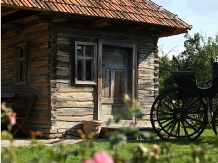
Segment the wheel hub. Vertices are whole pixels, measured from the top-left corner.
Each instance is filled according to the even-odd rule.
[[[176,113],[176,119],[181,119],[182,118],[182,114],[180,113]]]

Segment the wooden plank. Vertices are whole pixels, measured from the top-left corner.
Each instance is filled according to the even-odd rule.
[[[56,121],[56,126],[51,126],[51,129],[55,129],[66,128],[70,129],[69,128],[77,127],[78,128],[82,128],[83,127],[81,122],[68,122],[60,121]]]
[[[79,101],[77,102],[82,101],[80,102],[85,101],[92,101],[94,99],[93,95],[94,94],[90,92],[88,93],[81,93],[75,92],[77,93],[57,93],[56,99],[58,100],[56,101],[68,101],[66,100],[75,101]]]
[[[140,105],[142,109],[146,109],[150,110],[152,106],[153,103],[144,103],[140,104]]]
[[[50,119],[50,115],[47,111],[46,113],[46,109],[45,111],[41,112],[43,113],[37,114],[35,110],[34,115],[32,112],[31,115],[30,114],[29,118],[32,122],[37,121],[44,121],[42,122],[46,121],[50,122],[51,118]]]
[[[43,30],[48,31],[48,25],[50,24],[46,23],[41,23],[39,24],[38,22],[38,24],[27,26],[26,27],[23,31],[23,33],[26,33],[39,31]]]
[[[94,108],[94,102],[75,102],[69,101],[66,101],[62,102],[56,102],[56,106],[59,107],[74,107],[83,108],[81,107],[88,108]]]
[[[64,62],[69,63],[69,55],[58,55],[57,57],[57,61],[60,62]]]
[[[2,82],[6,81],[5,82],[9,81],[9,82],[13,81],[13,77],[12,74],[7,74],[9,75],[2,74],[1,77],[1,82]],[[5,85],[3,84],[3,82],[1,86]],[[4,84],[7,85],[9,84]]]
[[[56,79],[52,81],[55,82],[58,84],[68,86],[70,85],[66,85],[69,83],[69,79],[67,80]]]
[[[28,123],[24,124],[24,129],[28,131],[29,130],[40,130],[47,129],[49,127],[47,123],[45,121],[44,123],[46,124],[39,124],[32,122],[33,123]],[[37,122],[36,120],[35,122]]]
[[[114,116],[112,115],[102,115],[101,118],[104,122],[108,122],[111,118],[112,121],[114,118]]]
[[[30,79],[30,84],[47,84],[48,86],[48,75],[43,75],[41,76],[31,76]]]
[[[138,97],[138,101],[140,104],[147,103],[153,103],[155,99],[154,97],[147,97],[140,95]]]
[[[57,63],[57,67],[64,67],[69,69],[70,66],[68,65],[70,64],[68,59],[68,62],[64,62],[60,61]]]
[[[59,115],[79,115],[90,114],[94,114],[94,108],[57,108],[56,114],[57,113]]]
[[[13,85],[13,83],[12,76],[10,80],[1,80],[1,86],[9,86]]]
[[[41,108],[39,107],[44,108],[48,108],[49,104],[48,106],[48,99],[46,103],[46,101],[43,101],[39,99],[36,99],[38,100],[34,103],[34,107],[37,108]]]
[[[36,35],[35,36],[33,41],[36,43],[47,42],[49,40],[48,31],[43,32],[45,33],[40,33]]]
[[[157,84],[152,81],[153,82],[146,82],[142,80],[139,80],[138,83],[138,85],[142,85],[146,86],[153,87]]]
[[[103,69],[102,72],[102,97],[108,97],[109,99],[110,95],[111,86],[110,83],[111,77],[111,73],[110,69]]]
[[[58,37],[57,40],[57,44],[60,44],[69,45],[70,43],[69,39],[65,38],[62,38]]]
[[[11,59],[7,61],[4,60],[4,62],[1,62],[1,68],[1,72],[5,72],[3,71],[2,70],[6,69],[5,70],[11,69],[12,71],[13,67],[12,66],[14,62],[14,61]],[[10,57],[12,58],[13,56]]]
[[[102,103],[106,104],[107,103],[123,103],[123,98],[115,98],[117,99],[112,98],[108,98],[102,97]]]
[[[30,70],[30,75],[32,76],[36,76],[48,74],[50,72],[48,68],[49,67],[41,67],[35,68],[37,67],[31,67]]]
[[[56,70],[57,72],[60,71],[64,73],[68,73],[69,75],[69,68],[67,67],[56,67]]]
[[[116,116],[118,114],[123,114],[124,108],[124,106],[122,105],[115,105],[117,106],[109,105],[102,105],[102,115],[111,115]]]
[[[116,84],[114,88],[114,92],[115,98],[123,98],[123,94],[125,91],[125,83],[124,85],[125,81],[125,70],[115,70],[115,82]]]
[[[16,40],[14,39],[18,37],[18,33],[14,31],[9,30],[7,31],[2,35],[1,34],[1,39],[3,40],[7,39],[5,40],[10,39],[12,40],[10,41],[12,41]]]
[[[97,74],[97,83],[98,81],[97,89],[96,94],[97,92],[97,97],[95,102],[97,103],[96,106],[97,106],[96,111],[94,115],[95,116],[97,120],[101,120],[102,119],[101,115],[102,115],[102,88],[103,88],[102,83],[102,75],[103,77],[102,70],[102,44],[100,40],[98,40],[98,53],[97,72],[98,76]]]
[[[57,50],[57,57],[62,56],[68,57],[67,56],[69,57],[69,51],[61,51]]]
[[[49,51],[48,53],[48,47],[42,48],[37,47],[39,46],[35,46],[31,48],[31,56],[35,58],[40,57],[38,58],[43,57],[48,57],[46,58],[45,59],[48,63],[49,60],[48,55]]]
[[[148,69],[154,70],[155,69],[155,65],[154,64],[150,64],[145,62],[140,62],[138,66],[141,67]]]
[[[1,93],[1,98],[14,98],[19,96],[19,94],[15,92],[11,92],[9,93]]]
[[[83,120],[93,120],[93,115],[83,115],[79,116],[78,117],[76,116],[58,116],[54,119],[57,121],[61,121],[72,122],[81,122]]]
[[[140,94],[144,96],[145,97],[150,97],[154,96],[154,90],[152,93],[152,91],[138,90],[138,96],[140,96]]]
[[[69,85],[57,84],[57,92],[93,92],[94,90],[94,88],[92,87],[70,87]]]
[[[41,84],[43,83],[31,83],[31,87],[29,88],[31,91],[35,91],[33,90],[48,92],[49,90],[49,85],[47,83]]]
[[[154,76],[154,74],[138,74],[138,78],[141,79],[148,79],[148,80],[156,78]]]
[[[142,81],[140,82],[144,82],[149,83],[147,82],[153,83],[155,78],[151,79],[144,78],[142,77],[138,77],[138,80]]]
[[[35,68],[44,67],[48,67],[49,63],[48,65],[48,56],[43,56],[45,57],[37,57],[36,59],[36,57],[33,59],[31,59],[31,65],[30,66]]]

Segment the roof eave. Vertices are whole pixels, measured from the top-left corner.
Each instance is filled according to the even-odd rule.
[[[188,33],[188,31],[192,29],[192,26],[190,26],[186,28],[178,28],[176,29],[172,32],[171,33],[169,32],[158,34],[158,38],[160,38],[172,36],[181,34]]]

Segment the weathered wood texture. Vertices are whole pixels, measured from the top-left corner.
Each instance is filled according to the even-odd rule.
[[[142,108],[144,113],[148,113],[155,98],[158,93],[158,56],[156,50],[157,39],[151,35],[125,32],[120,29],[106,29],[108,30],[90,28],[84,25],[78,27],[71,24],[64,23],[60,24],[51,24],[41,23],[33,25],[27,25],[19,31],[11,30],[4,30],[8,32],[2,33],[1,62],[1,72],[2,92],[19,92],[22,97],[28,94],[36,94],[37,98],[34,104],[30,117],[25,125],[25,129],[42,130],[48,138],[61,137],[65,133],[77,136],[75,130],[82,127],[81,121],[94,119],[97,108],[97,102],[96,85],[77,85],[73,83],[74,67],[75,41],[98,43],[98,39],[135,44],[137,48],[137,56],[136,89],[136,98],[139,102]],[[14,45],[24,41],[29,41],[29,65],[27,85],[17,86],[13,86],[13,50]],[[107,110],[103,113],[106,118],[111,117],[111,110]],[[146,115],[143,120],[149,120]]]
[[[22,101],[26,95],[33,94],[38,95],[34,103],[29,117],[24,125],[24,129],[29,130],[46,130],[49,128],[50,118],[48,113],[49,111],[49,105],[48,101],[50,93],[49,92],[49,66],[48,45],[49,41],[48,28],[48,24],[42,23],[32,25],[28,25],[24,26],[22,30],[15,29],[11,29],[1,35],[2,39],[1,40],[1,92],[19,92],[20,97],[14,101],[14,106],[17,107],[22,104]],[[23,85],[13,85],[14,50],[14,46],[25,41],[27,44],[27,84]]]
[[[51,128],[54,134],[49,136],[54,137],[59,136],[58,129],[65,131],[75,136],[76,129],[81,127],[81,122],[83,119],[90,120],[94,118],[94,114],[96,111],[96,94],[95,92],[96,86],[79,86],[73,84],[72,79],[74,66],[70,64],[74,61],[74,41],[93,42],[98,43],[99,38],[107,40],[110,40],[136,44],[138,59],[137,64],[138,62],[137,80],[138,86],[136,86],[137,92],[136,97],[142,107],[143,113],[147,114],[150,110],[152,104],[158,92],[158,82],[157,78],[158,68],[158,56],[155,51],[157,42],[156,38],[149,36],[128,35],[124,33],[108,32],[91,30],[85,29],[87,30],[68,28],[60,25],[55,27],[57,41],[53,43],[52,47],[56,47],[56,57],[54,54],[54,63],[52,69],[56,72],[52,75],[54,76],[51,86],[51,106],[54,119]],[[112,115],[113,110],[104,110],[102,113],[103,120],[110,118]],[[149,120],[148,116],[144,116],[142,120],[146,121]]]

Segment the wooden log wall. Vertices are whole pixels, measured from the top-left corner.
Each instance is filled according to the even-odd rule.
[[[97,44],[99,38],[107,40],[112,40],[137,44],[138,65],[137,84],[138,82],[137,91],[137,98],[143,110],[144,114],[148,113],[155,98],[158,93],[158,57],[156,49],[157,39],[151,36],[145,37],[131,35],[127,35],[123,33],[106,32],[99,30],[95,30],[67,28],[61,25],[53,26],[52,43],[53,50],[52,63],[52,71],[53,77],[51,81],[51,103],[52,125],[50,130],[51,132],[49,137],[52,138],[59,137],[65,132],[67,138],[78,137],[76,130],[82,127],[81,120],[91,120],[94,118],[94,114],[96,107],[96,92],[97,86],[81,85],[74,85],[71,76],[73,76],[74,70],[71,62],[75,56],[74,55],[75,41],[96,42]],[[149,121],[148,116],[145,116],[144,118],[138,121],[139,122]]]
[[[52,46],[54,47],[52,60],[53,78],[51,81],[51,107],[52,123],[51,130],[52,132],[49,137],[52,138],[63,136],[63,132],[67,134],[67,138],[72,137],[78,137],[76,130],[82,127],[81,120],[94,120],[94,108],[95,103],[94,102],[95,96],[94,92],[95,92],[94,86],[72,86],[71,75],[72,75],[71,64],[70,60],[73,54],[75,44],[72,40],[82,41],[81,40],[77,40],[76,36],[65,34],[70,30],[63,29],[65,32],[58,31],[57,29],[54,29],[52,33],[53,33],[53,39]]]
[[[156,49],[157,39],[151,36],[140,35],[122,32],[114,32],[92,29],[77,29],[72,25],[55,25],[51,26],[46,23],[37,23],[27,25],[19,30],[8,29],[7,32],[2,33],[1,70],[1,92],[17,92],[21,95],[20,99],[29,94],[35,94],[37,97],[30,115],[24,127],[28,130],[40,130],[44,132],[44,136],[51,138],[63,137],[66,133],[67,138],[78,137],[76,130],[82,127],[81,121],[94,119],[96,109],[96,94],[97,86],[87,85],[75,85],[72,80],[73,72],[73,66],[71,66],[74,54],[75,41],[93,42],[98,43],[98,39],[110,40],[129,43],[136,44],[138,57],[137,66],[137,86],[136,97],[143,110],[144,114],[149,113],[152,104],[158,93],[158,57]],[[29,62],[28,79],[26,85],[18,86],[13,85],[13,65],[14,45],[25,41],[29,41]],[[142,119],[138,120],[138,124],[142,124],[150,119],[145,115]]]
[[[137,99],[141,107],[142,111],[144,115],[142,119],[138,119],[137,124],[139,126],[150,126],[150,110],[153,103],[159,92],[158,76],[159,70],[159,65],[158,50],[156,45],[154,44],[145,44],[147,45],[142,45],[138,47],[138,55],[139,53],[138,62],[138,99]]]
[[[18,29],[13,28],[9,25],[3,25],[4,31],[2,32],[1,47],[1,92],[18,92],[20,96],[19,98],[14,100],[14,107],[20,106],[24,97],[28,95],[33,94],[38,95],[35,101],[29,117],[23,127],[27,130],[39,130],[44,132],[46,137],[46,133],[50,127],[49,98],[50,95],[49,90],[50,86],[49,80],[49,76],[50,72],[49,67],[48,42],[49,44],[48,24],[39,22],[32,24],[25,24],[22,28]],[[23,85],[13,85],[13,77],[14,55],[15,45],[23,42],[27,42],[27,47],[28,51],[27,56],[27,84]]]

